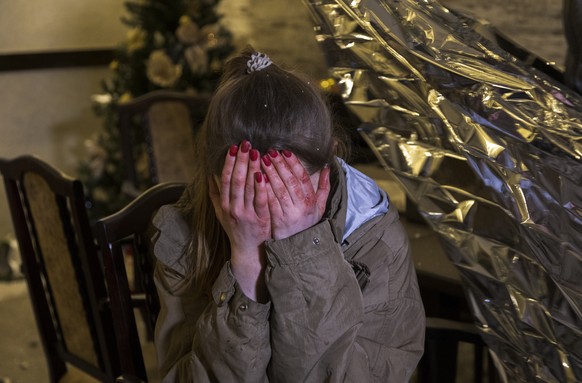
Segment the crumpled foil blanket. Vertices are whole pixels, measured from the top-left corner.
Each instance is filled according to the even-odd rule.
[[[582,382],[582,98],[548,75],[519,61],[498,46],[493,27],[430,0],[321,0],[304,0],[315,21],[316,38],[324,52],[331,74],[338,84],[344,103],[362,122],[359,131],[386,170],[397,178],[428,224],[439,234],[449,258],[459,270],[476,323],[489,348],[501,379],[507,382]]]

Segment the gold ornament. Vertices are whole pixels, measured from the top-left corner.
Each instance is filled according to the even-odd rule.
[[[182,67],[178,64],[175,65],[169,56],[162,50],[155,50],[150,55],[146,64],[146,71],[148,79],[153,83],[164,88],[172,87],[182,75]]]

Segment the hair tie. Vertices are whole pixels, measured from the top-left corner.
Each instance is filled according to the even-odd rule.
[[[263,70],[272,64],[272,62],[269,57],[265,54],[260,52],[256,52],[251,55],[251,58],[247,62],[247,73],[249,74],[252,72]]]

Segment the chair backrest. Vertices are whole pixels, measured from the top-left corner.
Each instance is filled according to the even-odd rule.
[[[24,271],[40,335],[49,367],[51,382],[57,382],[67,373],[69,364],[101,381],[114,381],[119,371],[114,343],[110,335],[112,327],[110,313],[108,309],[105,282],[85,207],[85,200],[82,185],[79,181],[67,176],[40,159],[26,155],[10,160],[0,159],[0,171],[4,179],[6,193],[16,236],[19,243]]]
[[[144,381],[148,381],[136,319],[133,309],[145,300],[146,314],[146,326],[154,326],[159,310],[159,301],[153,281],[153,270],[154,264],[149,247],[150,224],[152,215],[163,205],[175,203],[184,191],[185,183],[164,183],[156,185],[142,193],[122,210],[98,221],[95,228],[98,241],[102,251],[106,277],[110,295],[110,301],[120,358],[122,373],[137,377]],[[127,276],[133,274],[126,271],[126,257],[129,253],[133,258],[133,265],[136,269],[136,283],[141,283],[141,286],[131,287]],[[134,291],[145,292],[145,297],[135,295]]]
[[[127,179],[136,190],[143,190],[144,186],[138,174],[137,164],[145,158],[148,165],[149,178],[145,186],[166,182],[188,182],[192,177],[192,165],[195,153],[194,140],[195,129],[203,122],[209,103],[209,96],[197,96],[175,91],[157,90],[143,95],[126,103],[119,104],[119,125],[123,155],[126,167]],[[140,152],[138,142],[145,142],[145,152]]]

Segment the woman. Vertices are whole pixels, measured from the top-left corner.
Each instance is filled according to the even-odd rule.
[[[424,313],[406,236],[395,209],[373,181],[334,156],[338,141],[333,138],[330,112],[321,94],[308,82],[272,63],[266,55],[249,50],[229,61],[200,133],[195,178],[177,205],[162,207],[155,218],[154,252],[157,258],[156,281],[161,302],[155,340],[163,382],[373,382],[407,382],[423,352]]]

